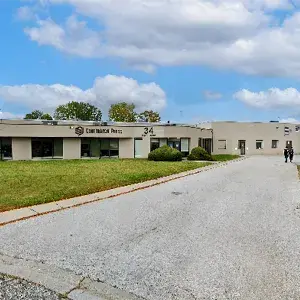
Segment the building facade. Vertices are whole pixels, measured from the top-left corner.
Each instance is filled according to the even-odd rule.
[[[186,156],[190,153],[191,149],[201,144],[210,152],[212,151],[212,130],[199,128],[195,126],[189,126],[172,124],[138,123],[128,124],[114,123],[55,121],[48,121],[36,120],[32,121],[22,120],[0,120],[0,160],[59,159],[108,158],[147,158],[149,152],[154,149],[166,144],[181,151]]]
[[[284,147],[293,147],[295,152],[296,153],[300,153],[300,126],[296,124],[292,124],[275,122],[264,123],[260,122],[214,122],[199,125],[203,127],[212,129],[213,135],[213,154],[226,154],[249,155],[282,155]]]

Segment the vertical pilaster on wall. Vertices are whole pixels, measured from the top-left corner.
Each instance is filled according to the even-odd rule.
[[[134,158],[134,139],[132,138],[127,138],[123,139],[119,139],[119,158]]]
[[[192,138],[191,136],[190,143],[190,150],[189,148],[190,152],[193,148],[198,147],[199,138],[201,137],[197,136],[193,136]]]
[[[147,136],[143,137],[143,143],[142,152],[142,156],[143,158],[147,158],[150,151],[151,146],[150,143],[150,135],[145,135]]]
[[[31,138],[12,138],[12,156],[13,160],[31,160],[32,158]]]
[[[64,138],[63,141],[63,159],[80,159],[81,157],[81,139],[79,138]]]

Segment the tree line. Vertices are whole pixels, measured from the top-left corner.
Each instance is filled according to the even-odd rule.
[[[70,120],[93,121],[102,121],[102,113],[100,109],[95,106],[85,102],[79,102],[73,101],[63,105],[59,105],[55,110],[53,115],[48,114],[50,113],[45,113],[39,110],[35,110],[30,113],[26,114],[24,119],[30,119],[53,120]],[[145,110],[144,112],[138,113],[135,110],[135,105],[124,102],[121,102],[116,104],[112,104],[110,107],[108,116],[110,121],[119,122],[135,122],[139,121],[150,122],[160,122],[161,119],[159,113],[151,110]]]

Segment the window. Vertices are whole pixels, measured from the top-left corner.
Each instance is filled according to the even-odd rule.
[[[61,138],[32,138],[31,145],[32,143],[32,157],[35,158],[47,158],[45,159],[62,158],[63,156],[63,139]]]
[[[203,143],[202,142],[202,138],[199,138],[198,142],[198,146],[201,147],[202,147]]]
[[[151,142],[150,151],[152,151],[160,147],[160,143],[159,139],[151,139]]]
[[[202,146],[210,155],[212,151],[212,139],[206,138],[202,140]]]
[[[226,149],[226,140],[218,140],[218,149]]]
[[[176,149],[180,151],[180,141],[179,139],[171,138],[169,139],[168,140],[168,146],[172,148]]]
[[[278,148],[278,145],[279,141],[277,140],[272,140],[272,147],[273,149]]]
[[[167,138],[163,138],[159,139],[159,147],[161,147],[168,144]]]
[[[189,152],[189,138],[181,138],[181,144],[180,149],[181,147],[181,152]]]
[[[292,146],[292,141],[286,141],[286,146],[287,148],[291,148]]]
[[[101,158],[99,157],[110,158],[119,157],[119,139],[107,139],[87,138],[82,138],[81,141],[81,157],[94,158]]]
[[[256,149],[263,149],[263,141],[261,140],[256,140]]]
[[[3,160],[12,159],[12,142],[11,138],[0,138],[0,160]]]
[[[180,150],[185,157],[188,156],[189,152],[190,145],[190,141],[189,138],[181,138],[180,143]]]
[[[110,151],[109,153],[109,157],[118,158],[119,156],[119,139],[110,139],[110,141],[109,146],[110,144],[109,151]]]

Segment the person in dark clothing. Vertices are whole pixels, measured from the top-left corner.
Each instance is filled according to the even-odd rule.
[[[289,152],[288,148],[285,148],[284,151],[285,162],[286,164],[289,156]]]
[[[291,147],[289,151],[289,157],[291,163],[293,161],[294,151],[293,147]]]

